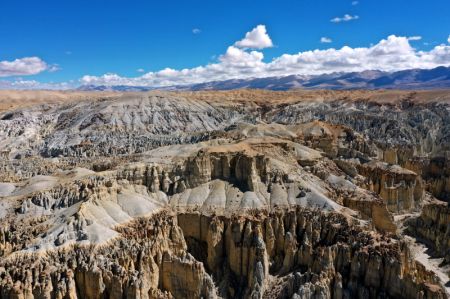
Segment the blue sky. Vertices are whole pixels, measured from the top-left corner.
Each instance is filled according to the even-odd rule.
[[[67,82],[73,86],[86,83],[100,84],[117,83],[148,85],[202,82],[211,79],[281,75],[294,73],[309,74],[323,72],[360,70],[363,65],[386,70],[402,69],[402,65],[391,66],[396,55],[403,55],[405,68],[412,66],[427,67],[450,64],[449,36],[450,32],[450,0],[427,1],[376,0],[333,0],[223,1],[102,1],[98,0],[84,1],[35,1],[0,1],[0,79],[7,88],[10,82],[34,81],[35,86],[40,87],[38,83]],[[367,51],[361,59],[357,52],[345,56],[342,52],[319,53],[320,58],[292,57],[275,65],[270,63],[286,54],[291,55],[315,50],[338,49],[347,46],[353,50],[359,47],[369,49],[384,40],[388,41],[386,48],[399,47],[403,50],[393,51],[391,60],[383,58],[380,63],[366,60],[385,50]],[[253,36],[257,39],[266,35],[272,42],[263,47],[237,47],[235,43],[258,26],[262,25]],[[443,47],[432,53],[432,59],[419,53],[432,51],[439,45]],[[183,73],[175,72],[156,73],[166,68],[175,71],[189,69]],[[403,51],[406,45],[400,38],[405,38],[411,49]],[[218,65],[205,71],[198,66]],[[237,50],[227,53],[231,45]],[[311,58],[316,64],[308,67]],[[410,54],[404,51],[414,51],[414,59]],[[329,60],[334,54],[337,61]],[[390,35],[397,38],[388,40]],[[89,80],[82,80],[87,75]]]

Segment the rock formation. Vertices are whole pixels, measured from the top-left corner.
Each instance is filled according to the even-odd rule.
[[[342,215],[298,208],[268,213],[254,211],[253,215],[225,217],[203,215],[197,212],[180,214],[176,216],[163,212],[150,218],[140,218],[119,229],[120,237],[101,247],[70,247],[63,250],[50,252],[45,256],[30,254],[3,261],[0,268],[1,279],[0,296],[7,298],[153,298],[167,297],[184,298],[250,297],[259,298],[272,293],[276,297],[315,296],[323,298],[350,298],[364,294],[375,297],[384,296],[391,298],[410,298],[417,295],[426,298],[444,298],[445,294],[432,274],[411,259],[408,249],[402,241],[368,233],[349,223]],[[271,281],[270,275],[283,278],[281,291],[279,282]]]
[[[450,260],[448,199],[449,195],[449,97],[425,92],[303,92],[232,91],[228,92],[164,93],[86,94],[85,98],[54,102],[17,108],[0,114],[0,298],[448,298],[448,278],[443,273]],[[417,246],[426,246],[433,258],[442,258],[441,266],[431,267],[431,262],[416,250]]]
[[[450,208],[447,203],[437,201],[432,203],[431,203],[424,206],[420,216],[408,220],[407,233],[418,238],[429,246],[433,254],[433,255],[445,258],[444,263],[450,263]]]

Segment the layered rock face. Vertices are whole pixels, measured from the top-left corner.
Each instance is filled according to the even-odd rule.
[[[212,278],[206,273],[202,264],[194,259],[186,250],[186,246],[181,229],[176,224],[176,219],[166,213],[162,213],[150,219],[140,219],[120,229],[121,237],[101,248],[77,247],[72,247],[62,251],[51,252],[45,257],[37,255],[24,255],[12,261],[3,261],[0,270],[2,278],[0,293],[2,298],[172,298],[215,298],[215,290]]]
[[[358,169],[359,173],[366,177],[366,185],[368,190],[373,191],[379,194],[381,198],[385,201],[389,211],[393,213],[397,213],[405,211],[411,211],[420,206],[424,193],[424,188],[421,177],[413,172],[398,166],[391,166],[385,163],[379,162],[374,163],[369,163],[358,165]]]
[[[438,198],[447,202],[450,202],[450,157],[448,154],[444,157],[437,157],[430,159],[430,163],[428,168],[428,172],[425,173],[424,176],[428,183],[429,187],[429,191]]]
[[[187,187],[194,188],[215,179],[220,179],[232,182],[243,190],[254,191],[258,191],[258,182],[268,183],[272,181],[272,176],[269,163],[268,158],[263,155],[258,155],[254,156],[243,153],[208,153],[200,152],[197,156],[187,161],[184,176],[186,177]]]
[[[412,260],[406,246],[400,241],[364,232],[350,224],[339,214],[298,209],[267,214],[254,211],[254,215],[233,217],[206,216],[199,213],[171,215],[164,212],[153,217],[139,219],[119,229],[121,236],[102,247],[77,247],[49,253],[45,256],[35,255],[24,255],[11,260],[2,261],[0,271],[1,276],[0,293],[3,298],[197,298],[215,298],[219,297],[236,298],[261,298],[265,296],[284,298],[308,297],[321,298],[352,298],[356,296],[395,298],[445,298],[445,292],[437,286],[434,276]],[[271,281],[270,274],[276,275],[281,281]]]
[[[428,281],[433,276],[410,260],[406,245],[396,241],[390,244],[385,243],[387,239],[367,235],[360,231],[353,231],[344,218],[334,214],[324,214],[301,209],[284,212],[275,212],[267,216],[256,214],[253,219],[238,217],[231,219],[220,217],[209,217],[199,214],[178,214],[179,224],[188,240],[188,248],[210,269],[220,269],[220,273],[214,272],[215,280],[226,280],[222,292],[225,297],[260,297],[266,290],[266,296],[284,297],[350,298],[363,295],[377,297],[382,295],[395,298],[409,298],[416,295],[427,297],[444,296],[441,291],[421,285],[420,281]],[[277,282],[270,282],[268,278],[269,273],[281,277],[288,286],[280,290]],[[355,247],[347,246],[354,242],[358,243]],[[408,277],[399,278],[406,272]],[[376,247],[384,248],[378,252]]]
[[[418,238],[427,243],[431,250],[434,256],[443,257],[445,263],[450,263],[450,208],[447,203],[439,202],[434,202],[424,206],[420,216],[408,220],[407,233]]]
[[[449,281],[444,272],[450,261],[448,235],[450,219],[447,204],[434,199],[448,200],[449,188],[448,150],[449,98],[433,98],[434,92],[301,92],[232,91],[228,92],[98,94],[71,101],[19,108],[0,113],[0,298],[447,298]],[[424,243],[434,257],[444,259],[437,267],[418,250],[419,242]]]

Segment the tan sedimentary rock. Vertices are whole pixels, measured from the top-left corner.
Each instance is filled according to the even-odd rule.
[[[375,155],[375,147],[370,144],[359,134],[350,128],[343,125],[333,124],[320,121],[313,121],[306,123],[297,125],[291,127],[291,130],[297,134],[296,140],[299,140],[306,145],[312,148],[317,148],[325,152],[329,157],[333,158],[340,157],[351,158]]]
[[[449,201],[450,197],[450,160],[448,155],[446,156],[438,156],[430,158],[428,157],[414,157],[410,159],[406,162],[404,167],[413,171],[420,175],[424,180],[426,189],[437,198],[444,201]],[[446,153],[440,153],[440,155],[444,155]]]
[[[401,146],[398,147],[390,145],[386,145],[382,150],[382,160],[390,164],[395,164],[403,166],[412,158],[417,154],[414,149],[413,147],[405,145],[400,147]]]
[[[211,153],[200,151],[197,156],[187,160],[184,174],[188,187],[192,188],[208,182],[214,179],[218,179],[231,180],[245,189],[252,191],[257,191],[258,185],[258,181],[262,179],[267,183],[270,179],[270,169],[268,159],[262,155],[249,155],[242,152],[220,153]]]
[[[393,233],[397,231],[397,227],[394,223],[393,215],[389,212],[385,203],[383,200],[376,199],[372,200],[362,200],[359,198],[354,198],[348,197],[344,202],[345,206],[357,211],[361,212],[362,217],[366,219],[371,219],[374,227],[378,230],[385,232],[391,232]]]
[[[439,156],[431,158],[428,167],[424,168],[424,172],[423,176],[427,183],[428,191],[441,200],[448,202],[450,201],[450,153],[445,156]]]
[[[396,213],[413,210],[419,206],[424,194],[424,187],[421,178],[416,173],[396,165],[390,165],[380,162],[370,162],[368,163],[357,165],[359,173],[366,177],[366,186],[368,190],[373,191],[379,194],[381,198],[385,201],[389,211]]]
[[[418,239],[427,243],[432,249],[434,255],[445,258],[447,264],[450,262],[450,208],[447,203],[435,201],[424,206],[420,216],[412,219],[408,220],[408,225],[407,232]]]
[[[78,246],[74,249],[65,247],[48,252],[46,256],[21,254],[17,259],[5,259],[0,263],[2,279],[0,290],[3,298],[27,296],[32,293],[45,298],[104,298],[156,298],[173,296],[177,298],[192,297],[214,298],[218,296],[240,298],[261,298],[267,294],[290,297],[315,295],[324,298],[330,298],[344,294],[351,297],[357,294],[385,294],[397,298],[408,298],[414,294],[422,294],[427,298],[443,298],[444,294],[433,274],[426,271],[409,256],[408,249],[402,242],[379,234],[366,232],[350,222],[346,217],[334,212],[329,213],[297,207],[293,209],[276,209],[272,212],[252,210],[230,216],[187,212],[175,214],[162,212],[149,217],[139,218],[126,225],[122,225],[116,228],[119,235],[106,244],[96,247]],[[121,191],[116,182],[97,177],[77,181],[81,187],[83,204],[93,201],[97,203],[110,199],[111,195]],[[83,213],[77,213],[73,223],[75,231],[88,231],[92,225]],[[271,283],[271,276],[285,277],[287,285],[275,292]],[[30,275],[38,275],[40,279],[29,279]],[[30,272],[21,265],[31,265]],[[59,194],[57,189],[47,194]]]
[[[185,237],[195,239],[197,243],[191,246],[197,256],[201,256],[201,250],[208,252],[207,263],[210,269],[226,269],[213,276],[218,280],[225,280],[228,287],[222,290],[220,294],[227,294],[232,297],[253,294],[262,294],[261,290],[274,295],[267,273],[283,276],[300,267],[309,269],[305,277],[299,273],[304,282],[287,295],[286,288],[275,295],[282,297],[291,297],[296,293],[321,294],[319,298],[331,298],[344,293],[351,297],[362,292],[375,295],[382,289],[392,297],[407,298],[421,292],[426,297],[444,298],[444,293],[437,291],[435,287],[417,284],[420,281],[433,280],[432,275],[411,260],[406,245],[396,241],[389,245],[389,240],[379,236],[370,241],[374,237],[362,234],[356,235],[350,231],[345,220],[331,216],[320,216],[314,212],[299,209],[289,212],[275,212],[269,215],[256,214],[254,218],[239,217],[232,219],[217,216],[209,217],[198,214],[178,214],[179,224],[185,233]],[[367,239],[368,243],[355,252],[347,245],[347,237],[363,244]],[[238,285],[231,285],[232,277],[228,271],[242,279]],[[345,229],[348,233],[341,242],[334,243],[342,236]],[[399,278],[400,273],[409,273],[407,277]],[[261,289],[260,280],[268,284]],[[351,273],[340,272],[347,268],[351,269]],[[342,282],[342,275],[350,275],[345,277],[345,286]],[[213,234],[216,242],[210,242]],[[375,248],[384,249],[377,253]],[[218,249],[217,244],[225,245]],[[204,244],[204,249],[198,244]],[[221,228],[218,234],[217,227]]]
[[[64,249],[58,252],[49,252],[49,256],[29,255],[24,255],[15,260],[5,261],[0,270],[3,278],[0,288],[0,298],[159,298],[166,296],[214,298],[215,290],[212,280],[205,271],[202,264],[191,257],[186,251],[186,246],[181,229],[176,226],[176,219],[169,215],[163,213],[153,218],[142,219],[129,226],[121,228],[122,237],[109,244],[98,248],[90,247],[72,248]],[[23,263],[30,263],[30,268],[22,268]],[[27,279],[31,275],[35,275],[35,279]]]
[[[163,289],[170,290],[172,295],[176,298],[198,298],[202,297],[207,298],[215,298],[215,294],[213,281],[206,272],[203,266],[203,264],[196,260],[188,253],[184,256],[178,257],[169,255],[168,253],[164,253],[162,260],[162,280],[161,285]]]
[[[449,98],[446,94],[429,92],[299,91],[283,93],[244,90],[228,92],[175,93],[133,93],[98,96],[89,99],[22,108],[0,113],[0,151],[7,152],[0,164],[0,298],[386,298],[446,298],[445,294],[435,275],[415,260],[402,236],[403,217],[422,208],[425,190],[446,201],[449,193],[448,140],[448,102],[429,96]],[[427,240],[426,245],[448,261],[448,212],[446,206],[433,204],[424,208],[421,216],[406,223],[413,236]]]

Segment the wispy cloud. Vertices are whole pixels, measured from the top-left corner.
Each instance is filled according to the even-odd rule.
[[[352,1],[352,3],[350,3],[354,6],[359,4],[359,1]]]
[[[422,39],[422,37],[420,36],[412,36],[407,38],[409,39],[407,40],[412,41],[418,41]]]
[[[331,22],[335,23],[346,22],[359,19],[359,17],[358,15],[354,15],[346,14],[342,17],[336,17],[330,20]]]
[[[328,37],[321,37],[320,42],[323,43],[331,43],[332,41],[332,39]]]
[[[192,29],[192,33],[195,34],[200,34],[201,33],[201,29],[197,28],[193,28],[195,29]]]
[[[53,65],[49,65],[47,69],[48,72],[55,72],[61,70],[61,67],[59,65],[55,64]]]
[[[140,69],[135,70],[140,73],[144,73],[146,71],[142,68],[138,68]]]

